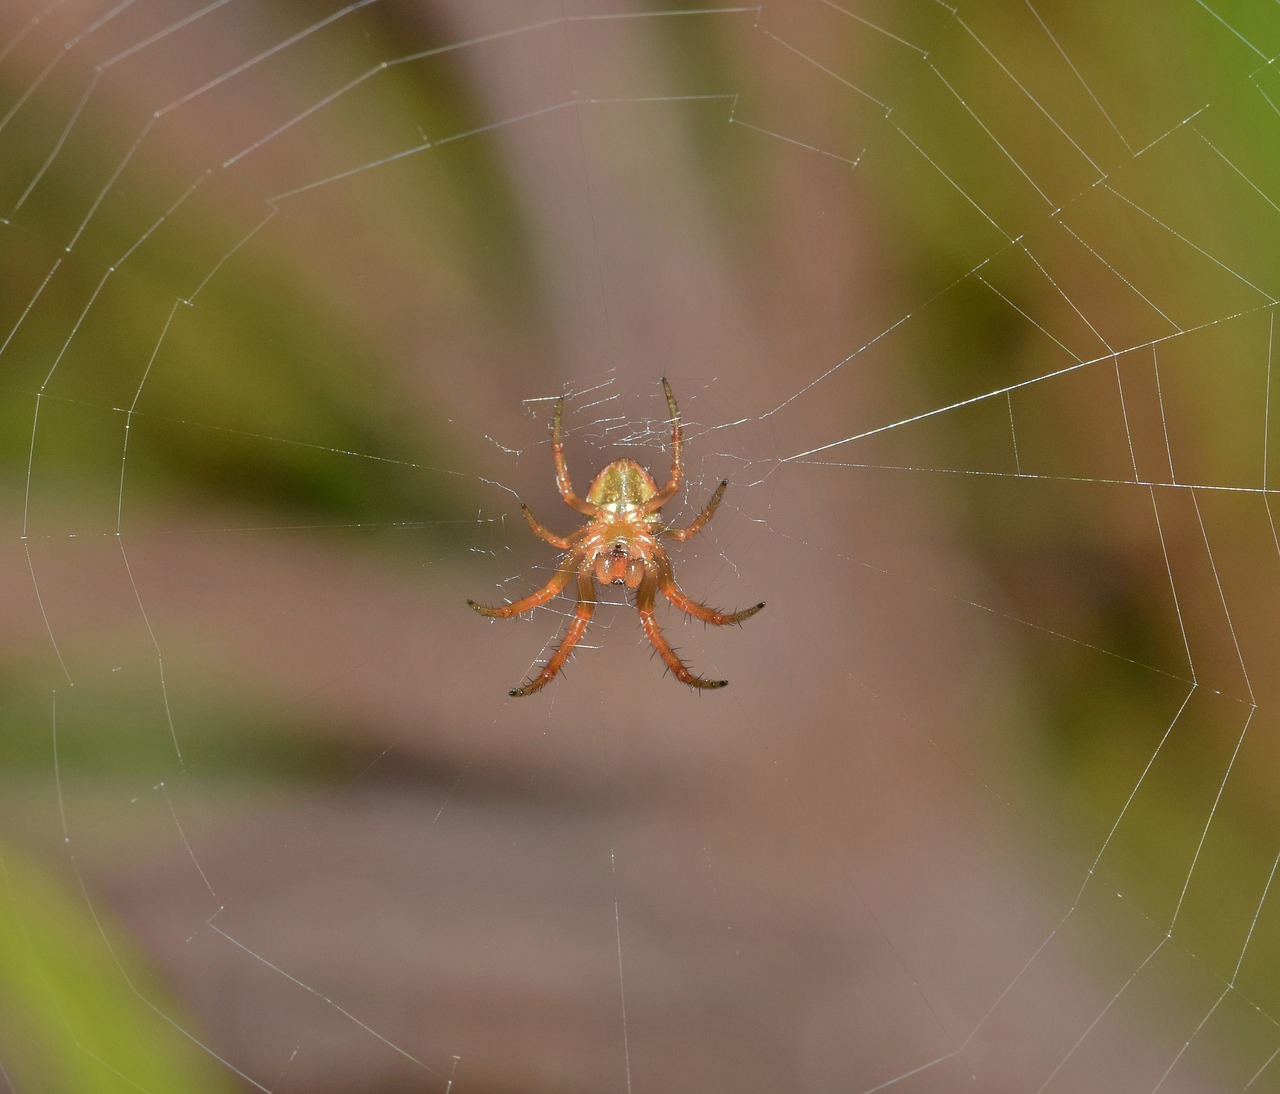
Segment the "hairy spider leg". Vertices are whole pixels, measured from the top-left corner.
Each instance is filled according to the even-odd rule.
[[[648,569],[637,590],[637,608],[646,636],[672,673],[682,682],[695,688],[708,689],[720,688],[727,685],[728,680],[709,680],[698,676],[691,671],[676,654],[664,637],[654,615],[655,596],[658,586],[658,574],[656,569]]]
[[[569,538],[560,536],[552,532],[540,523],[534,516],[531,511],[524,503],[520,503],[520,507],[524,516],[534,533],[544,540],[562,550],[568,550],[571,545]]]
[[[587,516],[596,517],[602,512],[599,507],[578,497],[573,490],[566,464],[562,434],[563,396],[557,402],[552,425],[552,448],[557,487],[567,505]]]
[[[765,603],[761,602],[749,608],[732,613],[721,612],[691,598],[681,590],[675,580],[670,559],[659,546],[655,552],[656,578],[658,587],[671,603],[685,613],[706,622],[719,626],[738,623],[754,615],[764,607]]]
[[[499,607],[488,607],[469,599],[467,604],[479,614],[491,618],[509,618],[531,610],[546,603],[552,599],[566,586],[576,567],[575,555],[570,554],[561,560],[554,575],[543,588],[528,596],[510,604]]]
[[[583,568],[578,570],[578,602],[575,612],[575,617],[559,647],[532,681],[510,691],[508,696],[521,697],[529,695],[543,687],[558,673],[585,631],[594,611],[595,603],[594,582],[590,568]]]
[[[686,541],[696,534],[710,521],[723,497],[728,485],[728,480],[723,480],[707,505],[694,521],[684,529],[679,529],[669,526],[665,526],[657,530],[657,534],[667,536],[680,541]]]
[[[662,382],[672,422],[672,468],[669,482],[639,508],[640,515],[648,515],[654,513],[673,498],[682,485],[683,474],[682,467],[682,454],[683,434],[677,404],[668,381],[663,377]]]

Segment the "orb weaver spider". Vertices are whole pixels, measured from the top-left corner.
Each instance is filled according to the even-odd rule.
[[[666,378],[661,379],[672,423],[672,467],[669,481],[660,491],[651,474],[632,459],[622,458],[607,465],[590,484],[585,501],[574,493],[566,465],[562,435],[563,397],[557,401],[550,433],[557,486],[566,505],[589,518],[587,523],[566,537],[546,529],[522,502],[520,508],[534,534],[565,552],[552,578],[535,593],[502,607],[488,607],[468,599],[467,604],[481,616],[506,619],[550,602],[576,575],[578,599],[573,621],[557,649],[531,681],[508,692],[511,697],[526,696],[542,688],[556,676],[587,628],[596,604],[594,582],[636,589],[636,607],[648,640],[677,679],[696,689],[724,688],[728,680],[708,680],[693,673],[668,644],[653,614],[658,590],[684,613],[718,626],[739,623],[763,609],[764,602],[734,613],[720,612],[688,597],[675,582],[671,560],[658,538],[662,536],[685,542],[710,522],[729,484],[723,480],[702,512],[682,530],[665,523],[659,510],[675,496],[683,482],[682,451],[683,439],[677,404]]]

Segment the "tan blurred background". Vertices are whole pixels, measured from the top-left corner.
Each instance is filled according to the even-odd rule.
[[[1273,69],[1280,18],[1247,7],[794,2],[714,11],[567,2],[19,3],[0,13],[0,330],[6,634],[0,702],[0,1082],[15,1091],[1008,1091],[1280,1089],[1280,918],[1266,895],[1280,835],[1274,803],[1277,547],[1269,512],[1270,388],[1280,177]],[[579,523],[555,493],[546,426],[563,394],[569,463],[579,488],[620,454],[663,472],[669,458],[663,375],[681,401],[688,487],[670,514],[687,522],[725,477],[731,489],[705,534],[671,551],[685,591],[724,608],[769,603],[742,627],[716,631],[662,609],[663,626],[693,666],[732,683],[699,696],[664,674],[622,597],[609,592],[565,677],[523,701],[506,696],[555,647],[571,601],[510,623],[478,620],[464,602],[514,600],[547,581],[556,553],[527,532],[519,501],[561,534]]]

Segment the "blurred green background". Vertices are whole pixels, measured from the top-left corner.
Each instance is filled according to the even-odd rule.
[[[422,1090],[787,1089],[1272,1089],[1279,1083],[1280,923],[1268,894],[1280,832],[1274,799],[1277,573],[1271,399],[1280,197],[1278,8],[1254,4],[822,3],[713,11],[553,3],[23,3],[0,12],[0,478],[10,529],[3,571],[12,618],[0,666],[0,1075],[14,1091]],[[544,582],[555,559],[522,526],[518,500],[560,533],[576,521],[556,496],[545,435],[554,397],[566,393],[569,460],[580,488],[618,453],[666,467],[665,374],[679,396],[687,433],[688,516],[728,477],[727,505],[675,564],[685,590],[718,604],[770,603],[741,631],[708,633],[663,616],[686,656],[733,681],[722,703],[663,679],[627,609],[603,607],[573,671],[549,695],[513,704],[505,692],[549,650],[567,604],[520,624],[481,624],[464,601],[514,599]]]

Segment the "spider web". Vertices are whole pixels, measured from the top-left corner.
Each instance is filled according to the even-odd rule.
[[[833,0],[687,7],[586,2],[18,0],[0,12],[0,301],[7,595],[0,859],[0,1089],[100,1091],[506,1090],[1207,1091],[1280,1089],[1280,825],[1274,801],[1280,541],[1274,507],[1280,8],[1220,0],[1162,5]],[[559,396],[576,486],[622,455],[665,475],[671,456],[662,375],[681,402],[687,486],[667,515],[686,524],[726,478],[726,499],[702,535],[670,550],[685,592],[718,607],[769,606],[739,628],[705,628],[660,605],[660,622],[693,668],[731,684],[701,697],[664,674],[622,592],[610,588],[565,675],[530,699],[505,696],[555,649],[574,604],[564,596],[522,621],[481,621],[464,604],[517,599],[549,580],[557,556],[523,524],[520,501],[560,535],[581,523],[556,493],[546,429]]]

